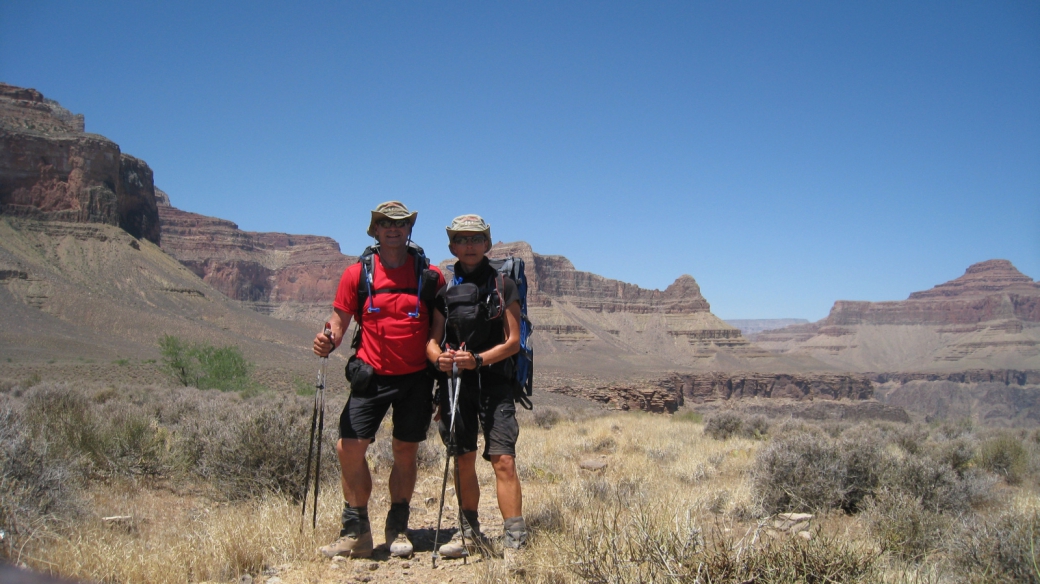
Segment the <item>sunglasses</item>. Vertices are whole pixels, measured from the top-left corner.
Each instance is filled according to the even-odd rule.
[[[409,221],[406,219],[390,220],[392,219],[380,219],[375,222],[379,226],[385,228],[393,227],[402,228],[408,225]]]
[[[457,245],[478,244],[482,244],[486,242],[486,237],[482,234],[475,234],[477,235],[467,236],[457,235],[453,237],[452,242]]]

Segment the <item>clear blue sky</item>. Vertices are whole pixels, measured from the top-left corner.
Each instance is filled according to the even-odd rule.
[[[663,288],[685,272],[695,277],[716,314],[724,318],[825,317],[835,299],[896,300],[958,276],[973,262],[1005,257],[1032,278],[1040,278],[1040,2],[331,2],[327,3],[221,2],[73,2],[6,0],[0,3],[0,81],[35,88],[86,119],[87,130],[111,138],[125,152],[146,160],[178,208],[231,220],[248,230],[329,235],[354,255],[366,245],[367,211],[382,200],[400,199],[421,213],[414,237],[436,260],[448,256],[444,228],[457,213],[478,212],[492,224],[495,240],[527,240],[538,253],[566,255],[578,268],[651,288]]]

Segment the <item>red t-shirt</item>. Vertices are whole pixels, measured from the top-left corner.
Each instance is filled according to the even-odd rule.
[[[362,328],[361,345],[358,354],[361,359],[373,367],[376,373],[382,375],[402,375],[422,370],[427,366],[426,345],[429,335],[430,321],[427,307],[424,302],[419,302],[419,318],[414,318],[407,314],[415,311],[418,298],[415,294],[387,292],[371,296],[372,304],[379,312],[368,312],[369,300],[365,304],[361,317]],[[415,257],[410,254],[402,267],[386,270],[376,254],[372,263],[374,272],[372,290],[383,289],[416,289],[418,284],[415,273]],[[333,306],[348,313],[356,320],[357,291],[363,265],[359,262],[346,268],[341,278]],[[430,267],[438,273],[438,288],[445,284],[444,277],[434,265]]]

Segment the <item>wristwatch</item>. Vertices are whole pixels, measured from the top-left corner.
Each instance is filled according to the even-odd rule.
[[[476,363],[476,368],[478,369],[483,366],[483,359],[481,355],[477,353],[472,353],[472,355]]]

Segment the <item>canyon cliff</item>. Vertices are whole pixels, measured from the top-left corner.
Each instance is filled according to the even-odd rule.
[[[152,171],[145,162],[121,152],[119,146],[100,135],[85,133],[84,116],[72,114],[56,102],[46,99],[37,90],[20,88],[0,83],[0,215],[50,221],[107,224],[117,226],[136,238],[160,243],[160,227],[155,198]]]
[[[881,302],[837,301],[827,318],[812,324],[798,325],[751,335],[751,339],[759,346],[782,354],[808,355],[834,366],[857,371],[940,371],[974,369],[1040,369],[1040,284],[1020,272],[1008,260],[990,260],[971,265],[963,276],[921,292],[914,292],[906,300]]]
[[[281,318],[314,322],[325,319],[331,312],[331,306],[340,277],[347,266],[357,262],[358,258],[342,254],[337,242],[329,237],[241,231],[234,222],[179,210],[167,204],[158,205],[163,234],[162,248],[209,284],[230,298],[244,302],[255,310]],[[169,201],[168,196],[163,193],[162,200]]]

